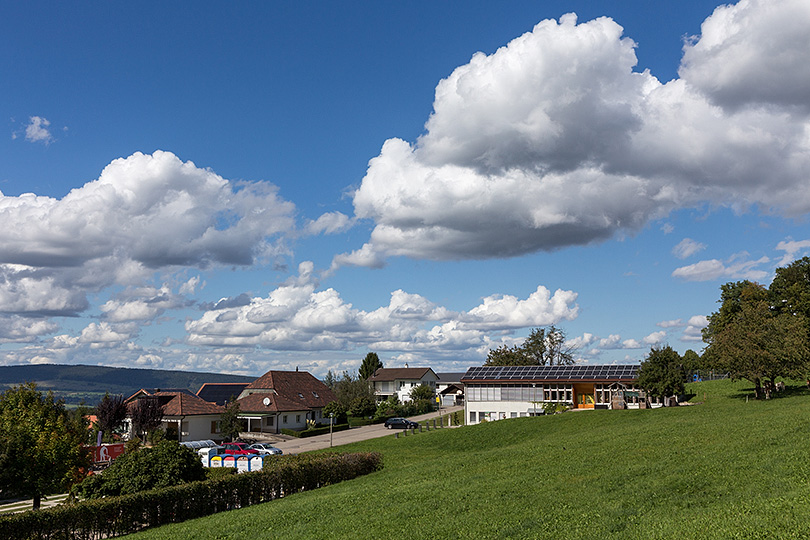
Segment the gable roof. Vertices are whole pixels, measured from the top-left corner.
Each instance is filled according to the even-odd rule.
[[[238,401],[240,408],[240,413],[257,413],[280,412],[307,411],[311,409],[301,400],[296,402],[270,392],[259,392],[240,398]],[[267,399],[267,404],[264,403]]]
[[[231,397],[238,398],[244,388],[251,383],[245,382],[243,383],[204,383],[198,391],[196,395],[207,402],[215,403],[218,405],[224,405],[229,401]]]
[[[439,382],[443,384],[458,383],[465,374],[465,372],[446,372],[444,373],[437,373],[437,377],[439,378]]]
[[[224,407],[211,403],[205,401],[189,392],[181,391],[161,391],[150,394],[143,395],[142,397],[158,399],[159,403],[164,406],[164,417],[171,416],[219,415],[224,411]],[[138,397],[127,404],[129,410],[137,404]]]
[[[322,382],[306,371],[269,371],[245,387],[242,392],[242,396],[239,401],[241,407],[242,399],[252,394],[260,394],[262,398],[276,396],[295,404],[299,408],[285,410],[305,410],[311,408],[322,408],[332,401],[336,400],[335,394]]]
[[[368,381],[380,381],[409,380],[420,380],[429,372],[436,376],[432,369],[428,367],[423,367],[421,368],[380,368],[375,371],[373,375],[369,377]]]
[[[125,402],[128,403],[140,397],[157,395],[156,394],[161,392],[168,393],[184,393],[190,395],[195,395],[187,389],[183,388],[168,388],[164,389],[156,388],[141,388],[129,397],[125,399]]]

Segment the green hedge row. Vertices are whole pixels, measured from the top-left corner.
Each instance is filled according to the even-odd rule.
[[[86,540],[120,536],[151,527],[198,518],[215,513],[267,502],[292,493],[309,490],[361,476],[382,469],[382,459],[380,453],[329,454],[289,456],[266,464],[263,470],[116,497],[93,500],[0,517],[0,538],[7,540]]]
[[[305,438],[328,433],[330,430],[328,426],[298,431],[286,428],[281,428],[281,433],[287,435],[299,438]],[[333,428],[333,432],[336,432],[346,430],[350,428],[349,424],[336,424]]]

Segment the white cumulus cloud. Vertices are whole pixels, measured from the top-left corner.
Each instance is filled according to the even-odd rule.
[[[437,85],[432,113],[426,124],[426,133],[413,144],[393,137],[384,143],[354,195],[355,217],[374,223],[370,239],[360,250],[335,257],[334,265],[380,266],[390,256],[436,259],[500,258],[604,240],[621,231],[631,232],[676,208],[708,203],[743,208],[756,204],[760,209],[795,216],[810,212],[810,190],[806,189],[810,164],[810,76],[806,67],[810,10],[804,0],[761,0],[720,8],[703,23],[703,34],[686,45],[680,78],[663,84],[650,72],[635,72],[635,44],[609,17],[578,24],[573,14],[542,22],[490,55],[478,53]],[[694,254],[701,244],[683,245],[680,254]],[[711,77],[722,66],[721,76]]]

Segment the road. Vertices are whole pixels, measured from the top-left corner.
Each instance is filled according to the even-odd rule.
[[[381,424],[362,426],[332,433],[332,446],[334,447],[360,441],[391,435],[400,430],[388,430]],[[271,443],[280,449],[286,454],[294,454],[323,449],[330,447],[330,434],[304,438],[291,438],[284,440],[276,440]],[[438,412],[434,412],[427,414],[408,418],[417,422],[438,419]],[[463,406],[446,408],[442,410],[442,414],[447,415],[459,410],[463,410]]]

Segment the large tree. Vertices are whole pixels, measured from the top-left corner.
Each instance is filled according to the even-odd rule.
[[[553,325],[548,328],[536,328],[532,330],[521,346],[515,346],[509,347],[505,345],[489,351],[485,365],[492,366],[525,365],[570,365],[575,362],[573,355],[575,348],[567,344],[565,332]]]
[[[98,427],[108,438],[111,437],[115,430],[122,426],[127,414],[127,408],[123,395],[110,396],[108,392],[105,395],[96,406],[96,412]]]
[[[683,394],[685,390],[685,372],[681,357],[677,352],[669,346],[653,347],[647,357],[640,365],[637,385],[652,396],[663,398]]]
[[[737,305],[733,311],[726,309],[726,317],[722,324],[713,324],[718,313],[710,316],[710,325],[704,333],[704,337],[713,367],[730,373],[733,378],[744,378],[754,383],[757,398],[769,397],[769,391],[777,377],[796,377],[804,375],[807,370],[808,347],[807,338],[807,320],[801,313],[774,309],[767,290],[759,284],[749,283],[739,290],[739,295],[732,298]]]
[[[334,390],[337,400],[344,410],[355,416],[365,416],[373,413],[376,408],[375,404],[376,400],[374,388],[370,382],[360,376],[352,376],[348,371],[344,371],[342,377],[335,383]]]
[[[63,491],[79,478],[81,469],[89,465],[89,455],[82,445],[87,442],[88,433],[86,423],[81,414],[67,412],[62,401],[55,401],[51,392],[45,395],[38,391],[35,384],[27,383],[7,390],[0,397],[0,499],[9,493],[33,498],[33,509],[40,508],[41,496]]]
[[[138,398],[136,403],[130,410],[130,415],[136,434],[143,435],[143,441],[150,432],[160,426],[164,415],[164,406],[161,405],[157,397],[150,396]]]

